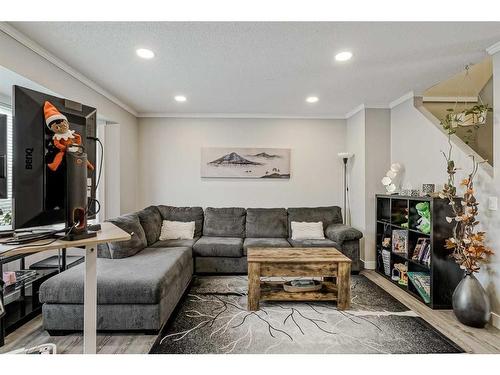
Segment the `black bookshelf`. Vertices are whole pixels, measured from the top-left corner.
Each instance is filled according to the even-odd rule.
[[[450,251],[444,248],[445,239],[451,236],[453,225],[446,222],[446,216],[453,216],[447,200],[438,198],[422,197],[413,197],[397,195],[376,195],[376,250],[377,258],[376,271],[401,288],[433,309],[451,309],[452,294],[458,284],[462,280],[463,272],[455,262],[449,257]],[[407,250],[408,254],[400,254],[392,252],[392,242],[391,240],[390,257],[390,269],[391,273],[396,263],[406,264],[408,272],[422,272],[428,274],[430,278],[430,288],[429,303],[424,300],[411,280],[408,280],[408,285],[401,284],[385,274],[382,253],[383,248],[382,243],[384,237],[392,236],[392,230],[406,230],[408,238]],[[417,223],[419,216],[415,207],[420,202],[429,202],[431,216],[430,221],[430,233],[424,233],[417,228]],[[425,263],[412,259],[414,249],[419,238],[427,238],[430,244],[430,264]]]

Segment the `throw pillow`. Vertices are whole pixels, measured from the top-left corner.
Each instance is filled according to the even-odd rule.
[[[325,239],[324,235],[323,226],[323,222],[299,222],[291,221],[291,238],[294,240],[300,240],[321,239]]]
[[[162,226],[160,235],[159,240],[164,241],[164,240],[181,239],[193,239],[195,230],[195,221],[185,222],[164,220]]]

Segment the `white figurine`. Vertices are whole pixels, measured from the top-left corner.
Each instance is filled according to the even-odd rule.
[[[400,173],[402,166],[398,163],[393,163],[390,168],[382,179],[381,181],[385,188],[388,193],[391,194],[395,193],[397,189],[398,183],[399,171]]]

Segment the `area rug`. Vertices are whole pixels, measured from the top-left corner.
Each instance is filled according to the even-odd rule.
[[[250,312],[246,310],[247,278],[242,276],[223,276],[195,277],[189,290],[159,336],[150,353],[164,354],[281,353],[357,353],[463,353],[462,349],[438,332],[416,314],[361,274],[352,278],[351,305],[350,310],[338,311],[334,302],[261,302],[260,311]]]

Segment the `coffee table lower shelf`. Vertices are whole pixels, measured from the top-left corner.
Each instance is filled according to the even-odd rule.
[[[321,290],[312,292],[288,292],[283,289],[283,282],[279,281],[272,282],[266,281],[267,282],[261,281],[260,286],[260,300],[275,301],[337,301],[338,297],[338,290],[337,285],[329,281],[323,281]]]

